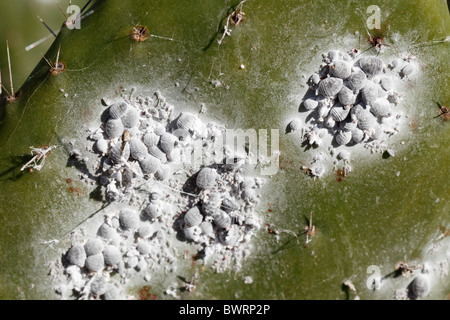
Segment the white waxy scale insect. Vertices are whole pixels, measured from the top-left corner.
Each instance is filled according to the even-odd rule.
[[[87,241],[84,246],[85,251],[87,256],[95,255],[100,253],[103,251],[104,247],[103,242],[99,239],[95,238]]]
[[[141,255],[145,255],[149,253],[151,250],[150,244],[148,242],[144,241],[141,241],[137,244],[136,249]]]
[[[110,150],[109,157],[113,163],[117,164],[121,164],[125,161],[127,161],[130,156],[130,146],[127,142],[124,146],[123,143],[119,141],[120,142],[117,142],[115,146]]]
[[[357,95],[354,94],[353,91],[346,86],[343,86],[341,90],[338,95],[339,102],[343,105],[353,105],[356,101]]]
[[[162,162],[162,163],[166,163],[167,161],[167,157],[165,153],[158,147],[157,146],[153,146],[149,148],[148,147],[148,151],[150,155],[156,158]]]
[[[350,131],[340,130],[335,134],[335,139],[338,145],[345,145],[349,143],[350,142],[352,138],[352,134]]]
[[[122,256],[119,249],[116,246],[112,245],[107,245],[103,253],[105,264],[110,266],[114,266],[118,264],[118,263],[122,261]]]
[[[203,201],[202,206],[202,210],[205,215],[209,215],[210,216],[214,214],[220,207],[222,201],[221,196],[219,193],[214,192],[209,194],[209,198],[208,199]]]
[[[127,103],[122,101],[123,102],[118,102],[109,107],[109,112],[110,116],[115,119],[119,119],[123,117],[127,111],[128,109],[128,105]]]
[[[387,99],[383,98],[379,98],[373,102],[370,108],[370,111],[374,116],[382,118],[383,117],[389,117],[392,113],[391,107],[389,102]]]
[[[367,79],[367,77],[365,73],[359,68],[354,68],[354,70],[346,81],[345,83],[347,87],[351,89],[356,94],[365,86]]]
[[[355,120],[350,119],[350,117],[347,117],[347,119],[343,121],[342,120],[339,124],[340,129],[347,131],[351,131],[357,128],[357,121]]]
[[[143,142],[140,139],[136,138],[132,138],[130,142],[130,154],[132,158],[138,161],[142,160],[147,157],[149,156],[147,148]]]
[[[170,154],[175,148],[177,141],[178,143],[178,138],[174,135],[168,132],[165,132],[165,133],[161,135],[160,142],[161,148],[166,154]]]
[[[213,220],[215,225],[220,228],[226,229],[230,227],[231,223],[231,218],[225,211],[219,210],[213,215],[214,220]]]
[[[119,119],[110,118],[106,123],[105,126],[105,133],[109,139],[117,138],[121,137],[125,129],[123,124],[121,120]]]
[[[100,139],[95,142],[94,147],[95,151],[103,155],[104,154],[106,154],[108,149],[108,144],[106,140],[104,139]]]
[[[121,120],[125,128],[131,128],[136,127],[139,123],[139,115],[138,111],[134,108],[129,108],[125,114],[121,117]]]
[[[143,213],[151,219],[153,220],[156,219],[162,215],[162,211],[159,205],[151,203],[144,208]]]
[[[382,72],[383,68],[383,61],[377,57],[364,57],[359,60],[359,65],[361,68],[366,74],[369,79],[370,79]]]
[[[196,182],[197,186],[202,189],[211,189],[216,186],[218,176],[217,171],[211,168],[202,168],[197,175]]]
[[[350,75],[352,70],[351,71],[351,66],[348,62],[341,60],[334,60],[330,67],[330,73],[335,77],[343,79],[347,79]]]
[[[318,105],[318,101],[316,99],[312,98],[306,98],[302,103],[303,106],[305,110],[309,111],[315,109]]]
[[[412,290],[416,298],[421,298],[425,297],[429,294],[430,290],[430,286],[429,275],[427,274],[422,273],[418,275],[417,275],[412,282],[411,285]]]
[[[295,119],[293,120],[289,123],[289,127],[291,131],[296,131],[301,129],[302,127],[302,121],[299,119]]]
[[[182,112],[177,120],[177,127],[180,129],[186,130],[188,131],[193,129],[196,121],[197,119],[194,115],[188,112]]]
[[[153,132],[147,132],[143,137],[143,141],[145,145],[149,148],[158,144],[160,140],[160,136]]]
[[[346,119],[350,112],[350,109],[345,109],[343,105],[339,103],[337,103],[332,107],[330,111],[330,115],[336,122],[340,122]]]
[[[71,248],[66,255],[67,260],[70,264],[75,265],[81,268],[84,267],[86,258],[86,253],[83,245],[79,244],[75,244]]]
[[[415,71],[415,67],[410,63],[406,63],[401,70],[401,76],[403,77],[407,77],[412,75]]]
[[[91,272],[98,272],[102,270],[103,270],[105,262],[104,261],[104,257],[102,253],[98,253],[98,254],[88,256],[85,264],[86,268]]]
[[[127,229],[135,229],[138,227],[139,221],[139,217],[137,213],[133,210],[125,208],[126,209],[122,209],[119,213],[119,221],[122,228]]]
[[[377,98],[378,100],[378,90],[379,86],[371,81],[367,81],[365,87],[361,89],[361,93],[362,99],[366,105],[371,105]]]
[[[356,128],[351,131],[352,133],[352,138],[353,142],[357,144],[363,141],[365,136],[364,131],[358,128]]]

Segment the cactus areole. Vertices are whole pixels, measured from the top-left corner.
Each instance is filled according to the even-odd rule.
[[[450,17],[444,1],[398,1],[373,8],[372,1],[351,2],[287,0],[280,1],[96,0],[82,10],[80,24],[64,22],[49,49],[17,91],[7,79],[15,61],[12,50],[11,69],[3,61],[0,109],[0,299],[140,299],[143,291],[158,299],[425,299],[445,299],[450,289],[447,273],[450,219],[448,215],[449,127],[447,121]],[[416,296],[408,294],[408,283],[419,276],[424,264],[429,265],[426,286],[415,280]],[[414,277],[393,277],[397,261],[405,261]],[[376,33],[369,22],[380,12],[381,27]]]

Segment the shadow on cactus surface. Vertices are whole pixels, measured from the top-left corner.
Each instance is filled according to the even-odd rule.
[[[171,242],[172,264],[158,263],[163,271],[139,270],[138,265],[130,267],[132,254],[124,256],[126,269],[108,274],[107,283],[118,280],[121,297],[167,299],[387,299],[414,298],[412,280],[427,273],[430,289],[422,299],[448,299],[450,284],[448,276],[450,212],[449,191],[449,124],[439,107],[448,105],[450,20],[446,1],[400,1],[380,5],[382,51],[378,52],[375,32],[366,29],[367,10],[372,1],[124,1],[93,1],[90,15],[82,20],[80,29],[70,30],[64,25],[45,56],[51,64],[57,61],[57,53],[66,70],[52,75],[48,63],[42,59],[19,89],[20,95],[15,103],[7,103],[5,91],[1,104],[0,148],[0,299],[60,299],[62,290],[54,280],[65,278],[56,271],[55,260],[67,264],[67,250],[96,236],[91,227],[113,211],[119,211],[127,203],[108,198],[105,185],[100,182],[100,156],[93,148],[92,134],[108,120],[109,101],[142,98],[141,104],[160,103],[162,96],[177,117],[181,112],[194,114],[204,123],[214,122],[230,129],[279,129],[280,168],[276,174],[265,176],[254,212],[261,226],[248,241],[249,248],[238,271],[232,268],[218,272],[209,263],[202,264],[200,244],[183,240]],[[407,120],[400,133],[387,142],[392,156],[367,150],[355,152],[350,146],[351,172],[345,175],[340,166],[318,177],[311,177],[307,169],[320,147],[305,147],[301,135],[285,131],[291,120],[305,114],[299,107],[308,88],[307,81],[322,63],[322,54],[335,50],[346,52],[355,49],[363,56],[375,56],[389,64],[395,56],[413,61],[418,67],[415,77],[401,79],[404,90],[399,106]],[[91,280],[89,292],[76,292],[71,298],[104,298],[104,292],[93,292],[95,273],[85,273],[84,277]],[[179,191],[194,192],[188,182]],[[123,231],[128,240],[140,236]],[[126,229],[123,215],[119,228]],[[399,261],[407,263],[408,267],[399,268]],[[374,284],[381,284],[376,290],[369,288]],[[185,215],[179,209],[174,215]],[[2,68],[3,78],[8,69]]]

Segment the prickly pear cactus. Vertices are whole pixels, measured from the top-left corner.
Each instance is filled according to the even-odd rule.
[[[50,49],[11,100],[4,91],[1,103],[0,152],[0,299],[118,298],[197,299],[445,299],[449,293],[448,268],[449,188],[448,92],[450,19],[445,1],[399,1],[379,6],[380,27],[368,30],[371,1],[123,1],[95,1],[78,29],[64,25]],[[314,90],[311,74],[319,74],[318,83],[331,76],[337,78],[337,65],[328,53],[340,51],[352,65],[365,56],[381,59],[386,73],[394,71],[393,61],[397,58],[416,67],[411,77],[407,69],[397,72],[395,114],[404,122],[383,128],[383,117],[377,120],[384,134],[376,139],[369,127],[367,148],[345,148],[323,138],[314,127],[322,125],[314,111],[309,118],[303,103],[308,96],[323,100],[324,94]],[[203,135],[193,125],[198,120],[211,131],[229,129],[279,130],[279,169],[269,175],[261,175],[260,167],[238,171],[201,171],[202,166],[172,168],[167,155],[163,167],[171,171],[157,171],[148,160],[147,151],[155,158],[169,136],[145,136],[146,132],[157,133],[156,127],[186,129],[192,141]],[[215,205],[213,194],[217,183],[231,196]],[[125,121],[118,106],[121,101],[137,108]],[[102,223],[117,232],[119,239],[101,237]],[[166,197],[175,209],[167,210],[154,204]],[[335,161],[319,170],[317,166],[324,156]],[[221,259],[202,258],[215,249]],[[142,223],[159,227],[150,233]],[[221,207],[220,213],[209,214],[208,209]],[[327,97],[327,103],[337,103],[336,97]],[[155,138],[160,149],[151,151]],[[371,78],[371,66],[363,70]]]

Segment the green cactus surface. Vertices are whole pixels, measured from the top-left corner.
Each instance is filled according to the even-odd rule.
[[[231,128],[278,129],[280,133],[280,169],[276,174],[266,177],[257,211],[263,222],[256,236],[252,238],[253,249],[238,272],[216,273],[207,266],[201,269],[195,291],[180,293],[181,299],[393,299],[397,291],[407,287],[413,276],[391,276],[398,261],[405,261],[411,267],[427,262],[447,265],[432,284],[429,299],[446,299],[450,291],[448,272],[450,213],[449,123],[438,107],[449,103],[450,19],[446,1],[385,1],[379,4],[381,15],[381,31],[368,30],[372,36],[381,34],[386,47],[378,54],[368,41],[366,25],[367,9],[374,1],[247,0],[242,2],[243,21],[229,25],[230,35],[224,35],[228,16],[239,6],[239,1],[139,0],[97,0],[88,8],[94,12],[81,21],[81,28],[71,30],[63,25],[45,56],[53,64],[58,56],[65,66],[63,72],[52,72],[43,58],[16,92],[18,101],[9,103],[4,89],[1,103],[0,138],[0,299],[57,299],[49,267],[71,245],[70,232],[102,214],[109,206],[98,183],[87,183],[81,173],[96,174],[90,170],[94,156],[85,150],[88,130],[99,127],[106,108],[101,98],[114,99],[135,89],[137,94],[151,95],[159,90],[176,110],[198,113],[203,104],[208,110],[201,116]],[[323,53],[336,49],[345,51],[354,49],[383,58],[402,54],[413,56],[420,66],[420,74],[408,82],[401,104],[409,116],[407,126],[393,145],[395,156],[388,157],[368,151],[365,156],[355,155],[352,161],[352,172],[340,180],[333,171],[315,180],[302,170],[314,153],[285,129],[298,112],[307,79],[320,65]],[[138,298],[140,288],[147,284],[158,299],[174,299],[165,290],[178,277],[191,278],[197,268],[190,259],[184,259],[180,243],[180,268],[163,279],[131,283],[126,289],[129,295]],[[30,147],[52,146],[41,170],[20,170],[32,158]],[[372,273],[370,266],[377,266],[385,279],[380,290],[369,289],[366,284]],[[130,40],[130,31],[137,26],[147,26],[149,37],[142,42]],[[307,245],[304,231],[311,214],[316,231]],[[73,150],[79,150],[83,159],[73,160]],[[3,80],[9,70],[2,67]]]

